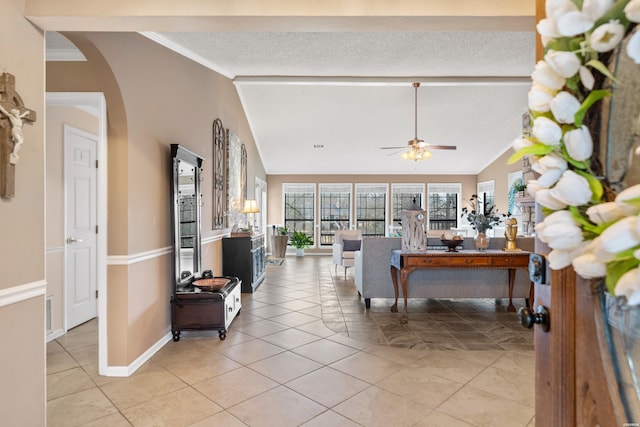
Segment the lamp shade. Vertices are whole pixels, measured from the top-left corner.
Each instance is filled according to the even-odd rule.
[[[249,199],[245,200],[242,212],[245,213],[256,213],[260,212],[257,203],[255,199]]]

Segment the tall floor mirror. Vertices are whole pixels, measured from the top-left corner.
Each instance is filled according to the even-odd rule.
[[[200,175],[203,159],[187,149],[177,144],[172,144],[171,149],[173,162],[172,205],[172,216],[174,239],[174,256],[176,285],[187,281],[200,271],[201,259],[201,214],[200,210],[201,202]]]

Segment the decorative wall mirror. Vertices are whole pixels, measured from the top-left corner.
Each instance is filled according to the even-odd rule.
[[[245,145],[243,144],[237,134],[230,130],[227,130],[227,149],[228,155],[227,178],[227,210],[226,227],[232,227],[246,223],[246,215],[242,212],[247,189],[247,153]]]
[[[213,229],[225,228],[226,194],[227,158],[227,149],[226,132],[220,119],[216,119],[213,124],[213,216]]]
[[[200,176],[203,159],[187,149],[177,144],[171,144],[172,161],[172,184],[171,189],[173,237],[176,284],[199,272],[201,259],[201,201]]]
[[[601,119],[604,124],[605,131],[599,133],[602,137],[601,147],[599,152],[604,175],[607,179],[612,189],[616,193],[627,187],[640,183],[640,152],[635,152],[640,150],[640,90],[640,79],[639,66],[626,53],[627,44],[631,35],[625,40],[612,55],[609,68],[614,70],[618,82],[612,85],[613,96],[604,99]]]

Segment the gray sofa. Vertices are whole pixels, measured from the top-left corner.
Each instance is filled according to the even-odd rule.
[[[470,269],[420,269],[411,273],[408,284],[408,298],[508,298],[508,270]],[[390,272],[390,258],[392,249],[401,249],[401,238],[373,237],[365,237],[362,242],[361,250],[355,253],[355,283],[360,295],[364,298],[366,307],[370,308],[370,298],[394,298],[395,294]],[[516,273],[513,298],[529,298],[530,284],[528,273],[525,269],[518,269]],[[516,241],[517,247],[530,252],[534,251],[534,239],[530,237],[518,237]],[[489,249],[500,249],[504,247],[505,237],[492,237]],[[438,238],[428,238],[429,247],[443,247]],[[473,238],[467,236],[464,240],[464,248],[469,249],[474,248]],[[400,297],[403,293],[399,288]]]

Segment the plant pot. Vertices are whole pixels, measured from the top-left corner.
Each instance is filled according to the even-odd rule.
[[[489,247],[490,239],[484,232],[478,232],[474,238],[474,240],[475,248],[480,251],[484,251]]]
[[[272,257],[277,258],[285,258],[287,246],[288,239],[288,235],[272,235]]]
[[[296,248],[296,255],[297,257],[301,257],[304,256],[304,248]]]

